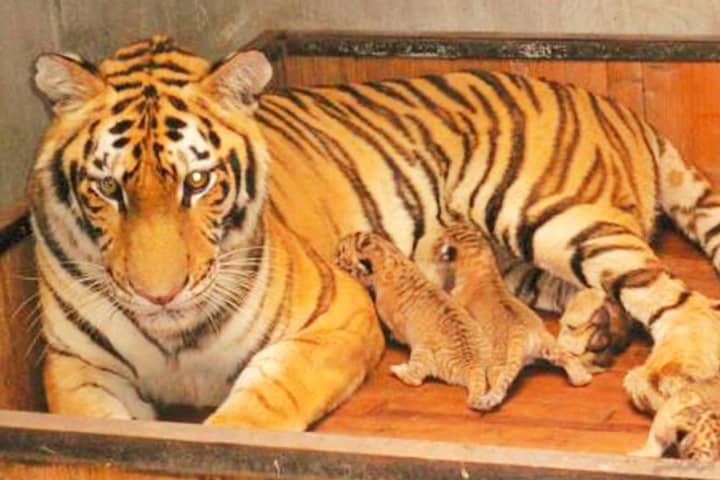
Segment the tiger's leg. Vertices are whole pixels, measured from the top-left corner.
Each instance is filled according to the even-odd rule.
[[[256,354],[236,379],[227,398],[205,422],[211,425],[259,429],[293,430],[300,431],[347,399],[361,384],[369,372],[378,363],[384,348],[384,339],[372,304],[367,294],[361,286],[347,277],[336,278],[336,297],[332,306],[309,326],[267,347]]]
[[[43,374],[45,389],[49,410],[54,413],[105,418],[150,420],[156,417],[153,406],[143,398],[134,385],[121,374],[110,369],[97,367],[77,356],[56,350],[51,347],[46,355]]]
[[[582,357],[585,364],[596,370],[603,370],[609,366],[614,355],[624,350],[629,341],[631,324],[618,308],[607,297],[603,290],[592,288],[580,288],[533,265],[496,248],[496,253],[501,273],[508,289],[531,307],[549,312],[562,313],[558,340],[564,349]]]
[[[720,194],[714,189],[705,175],[692,165],[685,162],[674,147],[666,139],[659,137],[660,157],[658,161],[658,172],[660,191],[660,200],[663,211],[667,213],[688,238],[697,243],[711,260],[716,270],[720,273]]]
[[[689,289],[685,283],[671,275],[636,230],[625,213],[597,205],[582,205],[560,215],[537,231],[533,239],[538,265],[565,279],[587,287],[602,288],[610,298],[617,300],[627,313],[646,327],[653,337],[655,344],[646,364],[631,371],[625,379],[625,386],[636,406],[641,409],[656,411],[662,401],[687,383],[710,377],[720,369],[720,320],[710,301],[702,295]],[[621,220],[630,222],[624,225]]]

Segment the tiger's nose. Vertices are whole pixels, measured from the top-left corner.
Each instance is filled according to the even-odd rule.
[[[158,294],[158,292],[153,292],[151,293],[140,288],[134,285],[132,285],[134,291],[147,300],[158,305],[166,305],[179,295],[179,294],[185,287],[189,281],[189,277],[186,277],[184,281],[174,287],[169,291]]]

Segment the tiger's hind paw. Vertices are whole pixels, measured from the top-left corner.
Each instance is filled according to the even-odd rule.
[[[602,291],[593,289],[586,289],[577,293],[569,303],[565,312],[560,320],[561,327],[558,337],[558,343],[563,349],[571,352],[580,357],[584,365],[593,372],[606,370],[612,363],[616,355],[624,350],[629,343],[631,322],[627,318],[614,303],[610,302]]]

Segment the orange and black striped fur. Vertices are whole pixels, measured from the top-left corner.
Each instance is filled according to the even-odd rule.
[[[545,284],[601,289],[650,330],[657,344],[646,364],[627,375],[626,386],[637,406],[652,410],[681,385],[715,374],[720,366],[720,326],[708,300],[668,273],[647,244],[659,210],[665,211],[720,266],[720,198],[696,169],[683,161],[669,142],[625,107],[578,88],[509,74],[479,71],[332,87],[290,89],[260,94],[271,75],[270,65],[259,52],[240,52],[213,66],[159,37],[121,49],[96,69],[81,60],[55,54],[38,58],[36,83],[53,103],[56,116],[41,145],[29,189],[36,232],[46,339],[50,345],[45,367],[45,382],[52,411],[131,418],[152,418],[155,403],[179,401],[219,406],[209,423],[300,429],[350,395],[379,357],[383,342],[369,301],[362,288],[328,263],[341,236],[368,229],[387,237],[418,264],[428,264],[433,237],[452,218],[474,223],[503,251],[528,265],[522,288],[546,299]],[[549,273],[562,280],[544,282]]]

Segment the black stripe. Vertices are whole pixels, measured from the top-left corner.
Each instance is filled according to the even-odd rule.
[[[436,167],[438,171],[443,178],[446,178],[449,168],[450,162],[451,162],[441,143],[435,141],[430,130],[423,122],[423,121],[413,114],[407,114],[405,117],[413,123],[419,132],[424,146],[427,151],[435,161]]]
[[[112,134],[119,135],[124,133],[134,124],[133,120],[126,119],[118,122],[109,129],[109,132]]]
[[[187,111],[188,109],[187,105],[183,100],[178,97],[174,95],[168,95],[167,98],[173,107],[180,111]]]
[[[262,105],[265,113],[271,113],[271,108],[282,111],[287,117],[281,117],[278,112],[274,114],[282,119],[282,125],[289,125],[293,122],[297,123],[301,129],[314,137],[320,143],[322,150],[316,147],[309,141],[309,145],[316,149],[322,158],[327,158],[335,164],[355,192],[356,198],[361,205],[364,214],[373,230],[386,238],[391,238],[384,227],[381,214],[374,198],[357,173],[354,157],[334,138],[328,135],[322,130],[314,127],[302,119],[291,110],[281,104],[276,103],[268,99]]]
[[[418,106],[409,100],[399,92],[393,88],[386,82],[367,82],[363,84],[368,87],[385,96],[395,100],[403,104],[408,107],[414,108]]]
[[[53,295],[53,297],[60,307],[65,317],[98,346],[107,352],[130,369],[134,377],[138,377],[138,373],[135,367],[129,360],[119,353],[107,336],[82,317],[78,311],[71,305],[67,303],[62,299],[54,288],[46,281],[45,284]]]
[[[67,144],[57,150],[53,158],[52,165],[52,180],[56,198],[62,203],[69,207],[71,204],[70,189],[70,185],[65,174],[63,167],[63,153]]]
[[[234,175],[234,185],[235,189],[234,191],[236,196],[239,194],[242,175],[241,167],[238,159],[236,149],[232,148],[228,156],[228,161],[230,165],[232,171]]]
[[[620,295],[623,289],[630,288],[644,288],[655,282],[660,276],[667,272],[662,268],[653,268],[645,267],[632,270],[621,275],[611,282],[607,290],[610,295],[612,300],[620,302]]]
[[[449,84],[446,77],[438,75],[429,75],[422,78],[430,83],[442,93],[455,102],[461,105],[472,113],[476,113],[476,109],[475,106],[471,104],[466,97]]]
[[[142,86],[142,82],[138,81],[131,81],[133,82],[128,82],[113,84],[113,88],[118,92],[139,87]]]
[[[521,84],[523,89],[526,93],[530,99],[536,112],[541,113],[542,111],[542,106],[540,102],[534,89],[533,85],[529,79],[522,75],[519,75],[507,73],[506,75],[516,79],[519,84]]]
[[[512,146],[509,162],[502,179],[491,196],[486,207],[485,225],[488,231],[492,234],[504,202],[505,195],[513,182],[516,178],[524,160],[525,140],[525,116],[522,110],[499,80],[493,75],[487,72],[473,71],[472,74],[491,88],[506,107],[511,118],[512,124],[511,140]]]
[[[180,129],[186,127],[187,123],[184,121],[176,117],[172,116],[167,116],[165,119],[165,124],[167,128],[172,129]]]
[[[118,101],[112,108],[112,113],[117,115],[123,112],[132,103],[140,98],[140,96],[134,96]]]
[[[180,79],[163,78],[165,77],[159,79],[159,81],[169,86],[182,87],[188,84],[189,82],[188,80]]]
[[[244,142],[245,144],[247,165],[245,171],[245,184],[246,192],[250,200],[254,200],[256,193],[256,187],[255,183],[256,169],[257,168],[254,150],[248,137],[243,137]]]
[[[122,53],[115,55],[115,59],[121,61],[126,61],[134,59],[142,56],[146,54],[150,53],[149,46],[144,45],[130,52]]]
[[[704,243],[707,245],[714,236],[720,233],[720,224],[717,225],[709,229],[704,235]]]
[[[471,213],[474,207],[480,189],[489,177],[491,171],[495,164],[497,153],[497,141],[500,134],[499,121],[497,114],[488,100],[475,86],[471,85],[470,88],[480,103],[486,115],[490,120],[491,124],[488,130],[489,149],[486,162],[486,168],[481,178],[471,193],[468,210],[468,218],[471,218]],[[460,170],[464,173],[468,165],[463,165]],[[464,177],[459,177],[459,181],[462,181]]]
[[[401,86],[418,99],[427,110],[430,113],[440,120],[446,127],[454,133],[461,135],[462,133],[458,128],[450,114],[438,105],[428,96],[424,93],[409,79],[400,79],[386,82],[396,84]]]
[[[183,74],[190,74],[191,72],[185,68],[173,62],[166,62],[156,63],[152,61],[150,62],[144,62],[138,63],[129,67],[124,70],[113,72],[107,75],[106,78],[114,78],[129,75],[133,73],[148,70],[155,70],[162,69]]]
[[[633,192],[633,201],[636,205],[641,197],[638,187],[633,175],[634,171],[631,154],[627,146],[622,137],[613,124],[605,114],[600,106],[598,97],[588,92],[587,93],[594,113],[605,135],[608,139],[612,147],[621,159],[624,167],[624,171],[627,175],[627,179]],[[621,209],[621,204],[616,206]]]
[[[532,222],[528,217],[530,208],[554,182],[555,186],[549,194],[556,194],[560,192],[570,170],[572,157],[579,138],[577,115],[573,110],[576,129],[573,130],[573,137],[564,156],[561,151],[567,125],[568,100],[565,91],[557,84],[553,82],[547,84],[552,89],[557,103],[558,118],[553,143],[552,156],[549,160],[546,168],[535,182],[521,210],[523,214],[522,221],[517,233],[518,244],[521,257],[528,262],[532,263],[534,258],[533,238],[536,231],[551,219],[570,208],[579,202],[577,197],[563,199],[548,207]],[[589,177],[585,177],[584,182],[588,181]]]
[[[424,214],[422,202],[417,191],[382,144],[365,129],[369,127],[364,127],[350,119],[347,115],[340,115],[331,110],[325,110],[326,113],[333,118],[340,124],[347,128],[350,132],[360,138],[377,152],[386,165],[392,173],[394,182],[396,195],[401,199],[404,208],[412,220],[414,225],[413,234],[413,243],[411,251],[411,257],[415,250],[419,240],[425,232]],[[359,112],[355,111],[355,116],[361,118],[367,126],[368,121],[364,117],[359,116]],[[351,107],[345,106],[350,111]]]
[[[401,119],[394,110],[387,107],[377,102],[364,95],[354,87],[350,86],[339,86],[338,89],[343,92],[348,94],[362,106],[377,114],[381,115],[384,118],[400,132],[407,140],[412,141],[412,139],[406,127],[403,123]]]
[[[599,221],[588,226],[570,240],[569,245],[576,249],[571,259],[571,267],[577,280],[586,286],[590,286],[584,274],[582,264],[584,259],[582,245],[589,240],[600,238],[606,236],[612,236],[616,235],[627,234],[635,237],[636,235],[626,227],[611,222]]]

